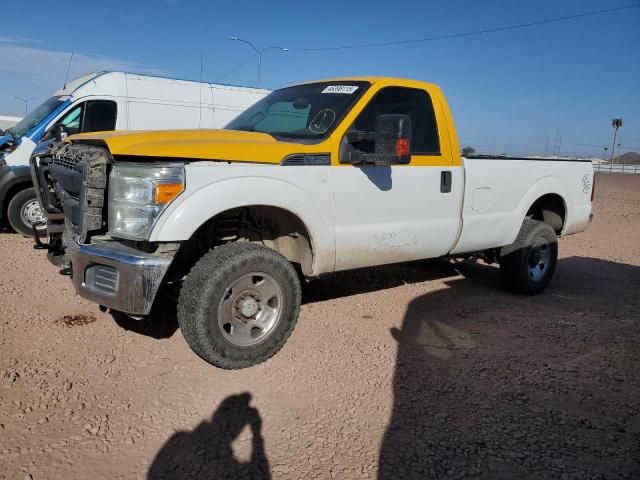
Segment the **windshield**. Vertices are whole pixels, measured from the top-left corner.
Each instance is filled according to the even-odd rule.
[[[65,102],[58,97],[51,97],[27,115],[17,124],[8,130],[8,131],[16,140],[24,136],[63,103]]]
[[[274,91],[244,112],[224,128],[231,130],[265,132],[277,138],[321,139],[329,135],[370,84],[366,82],[339,81],[335,82],[321,82],[290,87]]]

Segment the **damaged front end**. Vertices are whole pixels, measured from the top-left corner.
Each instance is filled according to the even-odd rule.
[[[50,262],[59,267],[61,273],[70,275],[75,289],[80,296],[99,304],[133,315],[145,315],[149,313],[157,292],[172,261],[173,253],[170,249],[160,249],[151,245],[141,250],[135,242],[115,239],[109,235],[107,202],[109,175],[114,162],[107,149],[101,146],[64,142],[50,144],[38,149],[31,158],[30,164],[32,176],[40,203],[46,213],[49,242],[46,246]]]

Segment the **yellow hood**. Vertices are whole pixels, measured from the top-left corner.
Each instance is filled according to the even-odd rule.
[[[69,137],[69,141],[75,141],[91,143],[95,141],[104,142],[112,155],[160,157],[264,163],[280,163],[284,157],[294,153],[310,153],[322,151],[319,145],[308,145],[297,143],[278,141],[266,133],[225,130],[168,130],[166,131],[122,131],[81,134]]]

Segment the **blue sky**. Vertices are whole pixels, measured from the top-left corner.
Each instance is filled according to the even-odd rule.
[[[61,4],[31,0],[24,12],[15,11],[0,34],[0,115],[23,114],[24,104],[13,96],[36,97],[35,104],[44,100],[64,82],[69,52],[76,52],[70,77],[101,69],[121,69],[197,80],[200,76],[200,54],[204,59],[204,80],[213,81],[252,55],[249,46],[227,39],[232,35],[248,39],[262,47],[277,45],[294,49],[383,42],[427,37],[517,24],[630,4],[635,0],[456,1],[372,2],[236,1],[152,0],[94,2],[69,0]],[[552,154],[556,130],[561,132],[563,154],[602,155],[603,147],[612,145],[611,118],[622,117],[625,123],[617,136],[623,152],[640,148],[640,7],[628,10],[510,31],[400,46],[365,49],[312,52],[267,52],[263,58],[262,83],[265,88],[276,88],[303,80],[363,74],[403,76],[439,83],[452,107],[462,145],[470,145],[485,153],[544,154],[546,137]],[[254,86],[256,79],[256,59],[220,80],[224,83]],[[12,9],[20,10],[24,4],[14,2]]]

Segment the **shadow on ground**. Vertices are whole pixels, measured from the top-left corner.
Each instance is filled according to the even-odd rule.
[[[133,332],[141,335],[160,340],[172,337],[179,327],[177,319],[177,304],[175,298],[165,292],[159,292],[155,302],[149,315],[140,319],[132,317],[124,313],[113,310],[108,310],[117,325],[124,330]]]
[[[157,454],[148,472],[148,480],[183,480],[253,479],[257,480],[270,478],[269,464],[264,449],[264,441],[262,435],[262,421],[258,411],[249,405],[252,396],[248,393],[227,397],[214,413],[210,421],[203,422],[190,432],[178,432],[169,439]],[[246,427],[250,428],[252,438],[250,459],[245,463],[236,459],[232,444]]]
[[[393,288],[404,284],[417,283],[457,275],[457,265],[453,262],[436,260],[361,269],[345,272],[339,272],[333,275],[307,283],[303,283],[303,304],[311,303],[348,296]],[[177,307],[178,287],[168,290],[160,291],[149,315],[140,319],[128,315],[124,313],[113,310],[109,312],[117,325],[125,330],[159,340],[172,337],[179,328],[177,320]]]
[[[465,277],[446,280],[446,289],[420,296],[409,303],[401,328],[391,332],[399,345],[393,383],[393,409],[380,452],[379,479],[417,478],[566,479],[640,478],[640,358],[640,300],[637,294],[640,283],[640,267],[590,258],[574,257],[559,261],[555,279],[544,294],[531,297],[512,295],[495,288],[496,268],[465,262],[457,266]],[[623,308],[611,309],[611,296],[624,296]]]

